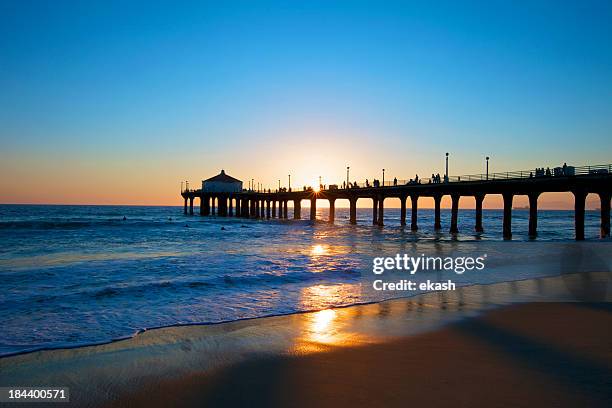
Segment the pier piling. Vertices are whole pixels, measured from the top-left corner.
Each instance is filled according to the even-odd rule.
[[[511,221],[512,216],[512,212],[513,194],[511,193],[505,193],[502,195],[503,199],[503,203],[504,207],[503,212],[503,237],[506,241],[512,238]]]
[[[478,194],[476,195],[475,196],[475,231],[479,233],[481,233],[484,231],[482,223],[482,209],[483,202],[485,195],[483,194]]]
[[[316,219],[316,197],[312,197],[310,201],[310,219],[311,221],[315,221]]]
[[[538,201],[539,193],[531,193],[528,195],[529,203],[529,223],[528,232],[529,238],[533,239],[537,237],[537,227],[538,205]]]
[[[451,220],[450,233],[455,234],[459,232],[458,229],[458,212],[460,196],[459,194],[452,194],[451,197],[452,202],[451,211]]]
[[[296,199],[295,201],[294,199],[294,219],[301,219],[301,201],[300,199]]]
[[[585,240],[584,231],[585,209],[585,204],[587,193],[581,190],[577,190],[573,192],[575,200],[575,240]]]
[[[600,192],[599,195],[600,199],[601,217],[601,238],[605,238],[610,237],[610,224],[611,196],[611,192]]]
[[[435,207],[434,211],[435,213],[434,230],[441,230],[441,202],[442,196],[441,194],[437,194],[433,196],[434,200],[434,207]]]
[[[384,196],[380,195],[378,199],[378,210],[377,225],[380,226],[384,226]]]
[[[349,198],[350,213],[349,220],[350,224],[355,225],[356,223],[356,205],[357,199],[356,197],[353,197]]]
[[[417,217],[418,207],[418,198],[420,198],[416,195],[412,195],[411,198],[411,204],[412,208],[411,215],[411,231],[416,232],[418,229]]]

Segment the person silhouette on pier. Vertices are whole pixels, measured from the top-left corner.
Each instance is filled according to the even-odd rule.
[[[397,179],[395,176],[393,183],[394,186],[397,186]]]

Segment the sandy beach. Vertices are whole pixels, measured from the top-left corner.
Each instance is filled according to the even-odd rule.
[[[233,406],[352,407],[393,406],[402,407],[413,404],[432,407],[455,406],[567,407],[586,406],[609,407],[612,402],[612,307],[600,304],[532,303],[512,306],[435,331],[378,344],[350,347],[331,347],[323,352],[309,355],[257,359],[239,364],[212,374],[192,375],[176,381],[163,381],[108,405],[115,407],[148,406],[162,407],[169,406]]]
[[[433,406],[610,406],[612,391],[612,310],[600,295],[601,302],[575,301],[592,287],[605,288],[609,281],[609,273],[591,273],[459,288],[456,292],[436,293],[372,304],[214,325],[173,327],[151,330],[126,340],[97,346],[30,353],[0,359],[1,385],[40,386],[70,386],[71,406],[139,407],[144,406],[404,406],[417,402]]]

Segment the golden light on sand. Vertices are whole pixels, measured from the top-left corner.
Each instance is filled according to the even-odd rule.
[[[336,311],[332,309],[327,309],[314,313],[313,324],[312,328],[314,332],[319,333],[325,333],[336,316]]]

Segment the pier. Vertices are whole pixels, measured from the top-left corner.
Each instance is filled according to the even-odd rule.
[[[310,187],[300,190],[283,189],[262,191],[244,190],[240,192],[227,193],[185,189],[180,192],[184,202],[184,214],[194,215],[194,199],[199,199],[199,215],[204,216],[215,215],[223,217],[234,217],[268,219],[288,219],[288,202],[293,202],[293,219],[302,219],[301,204],[303,200],[310,200],[309,220],[316,220],[317,200],[329,200],[329,222],[334,222],[336,199],[346,199],[349,203],[349,219],[351,224],[357,224],[357,199],[371,200],[373,225],[384,226],[384,203],[387,198],[398,198],[400,202],[400,221],[402,226],[406,226],[407,203],[410,199],[411,218],[410,227],[412,231],[418,231],[418,202],[421,197],[433,197],[435,214],[434,229],[441,230],[440,204],[443,196],[451,196],[451,220],[448,229],[451,234],[458,234],[458,212],[460,200],[468,197],[475,200],[474,231],[483,233],[482,214],[482,203],[486,196],[494,194],[503,196],[503,239],[512,239],[511,225],[513,198],[522,195],[527,196],[529,201],[529,216],[528,233],[530,238],[537,238],[538,198],[541,194],[551,192],[570,192],[574,196],[575,240],[584,240],[585,205],[587,195],[592,193],[599,196],[601,217],[600,236],[605,238],[610,236],[610,208],[612,193],[612,164],[603,165],[572,167],[568,170],[549,172],[543,173],[543,169],[450,177],[446,176],[442,179],[396,180],[380,183],[375,187],[369,184],[347,183],[340,187],[334,185],[316,191]]]

